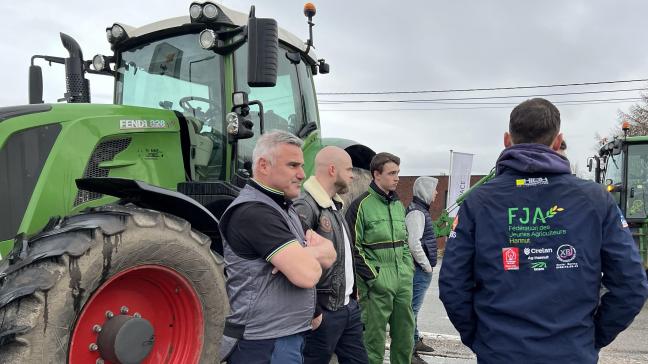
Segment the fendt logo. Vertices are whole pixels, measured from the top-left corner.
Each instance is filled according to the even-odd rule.
[[[123,130],[124,129],[155,129],[166,128],[167,124],[165,120],[151,120],[129,119],[122,119],[119,124],[119,128]]]

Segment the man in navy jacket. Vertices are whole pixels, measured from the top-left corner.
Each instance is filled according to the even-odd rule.
[[[521,103],[511,113],[508,133],[504,135],[505,149],[498,159],[496,175],[492,180],[472,192],[461,206],[447,245],[440,273],[440,297],[453,324],[459,332],[463,343],[476,352],[479,363],[597,363],[599,350],[612,342],[617,335],[629,325],[642,308],[648,296],[648,284],[637,249],[625,220],[610,194],[599,185],[571,176],[569,161],[558,153],[562,141],[559,110],[547,100],[536,98]],[[599,300],[601,283],[609,290]]]

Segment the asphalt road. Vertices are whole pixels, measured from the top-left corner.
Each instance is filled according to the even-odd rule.
[[[460,342],[458,333],[451,324],[443,307],[438,297],[438,270],[441,266],[436,266],[434,273],[434,279],[428,291],[421,311],[419,315],[419,330],[424,331],[424,340],[436,350],[432,355],[421,355],[426,362],[432,364],[472,364],[477,363],[474,354]],[[607,364],[648,364],[648,302],[628,329],[621,333],[612,344],[601,351],[598,363]],[[385,363],[389,363],[387,351]]]

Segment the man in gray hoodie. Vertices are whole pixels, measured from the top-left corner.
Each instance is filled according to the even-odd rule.
[[[408,242],[410,251],[414,260],[415,272],[413,280],[413,297],[412,304],[415,320],[421,307],[427,290],[431,282],[433,269],[437,261],[437,244],[429,209],[437,194],[436,188],[438,183],[438,179],[431,177],[418,177],[414,183],[413,190],[413,200],[407,208],[406,223],[408,234]],[[418,355],[419,352],[433,352],[432,348],[424,343],[419,335],[418,327],[416,325],[414,334],[415,344],[412,359],[412,364],[425,363]]]

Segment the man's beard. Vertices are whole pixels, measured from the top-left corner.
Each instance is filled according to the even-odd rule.
[[[336,193],[341,194],[346,194],[349,190],[349,185],[343,180],[338,177],[339,178],[335,181],[334,185],[336,189]]]

